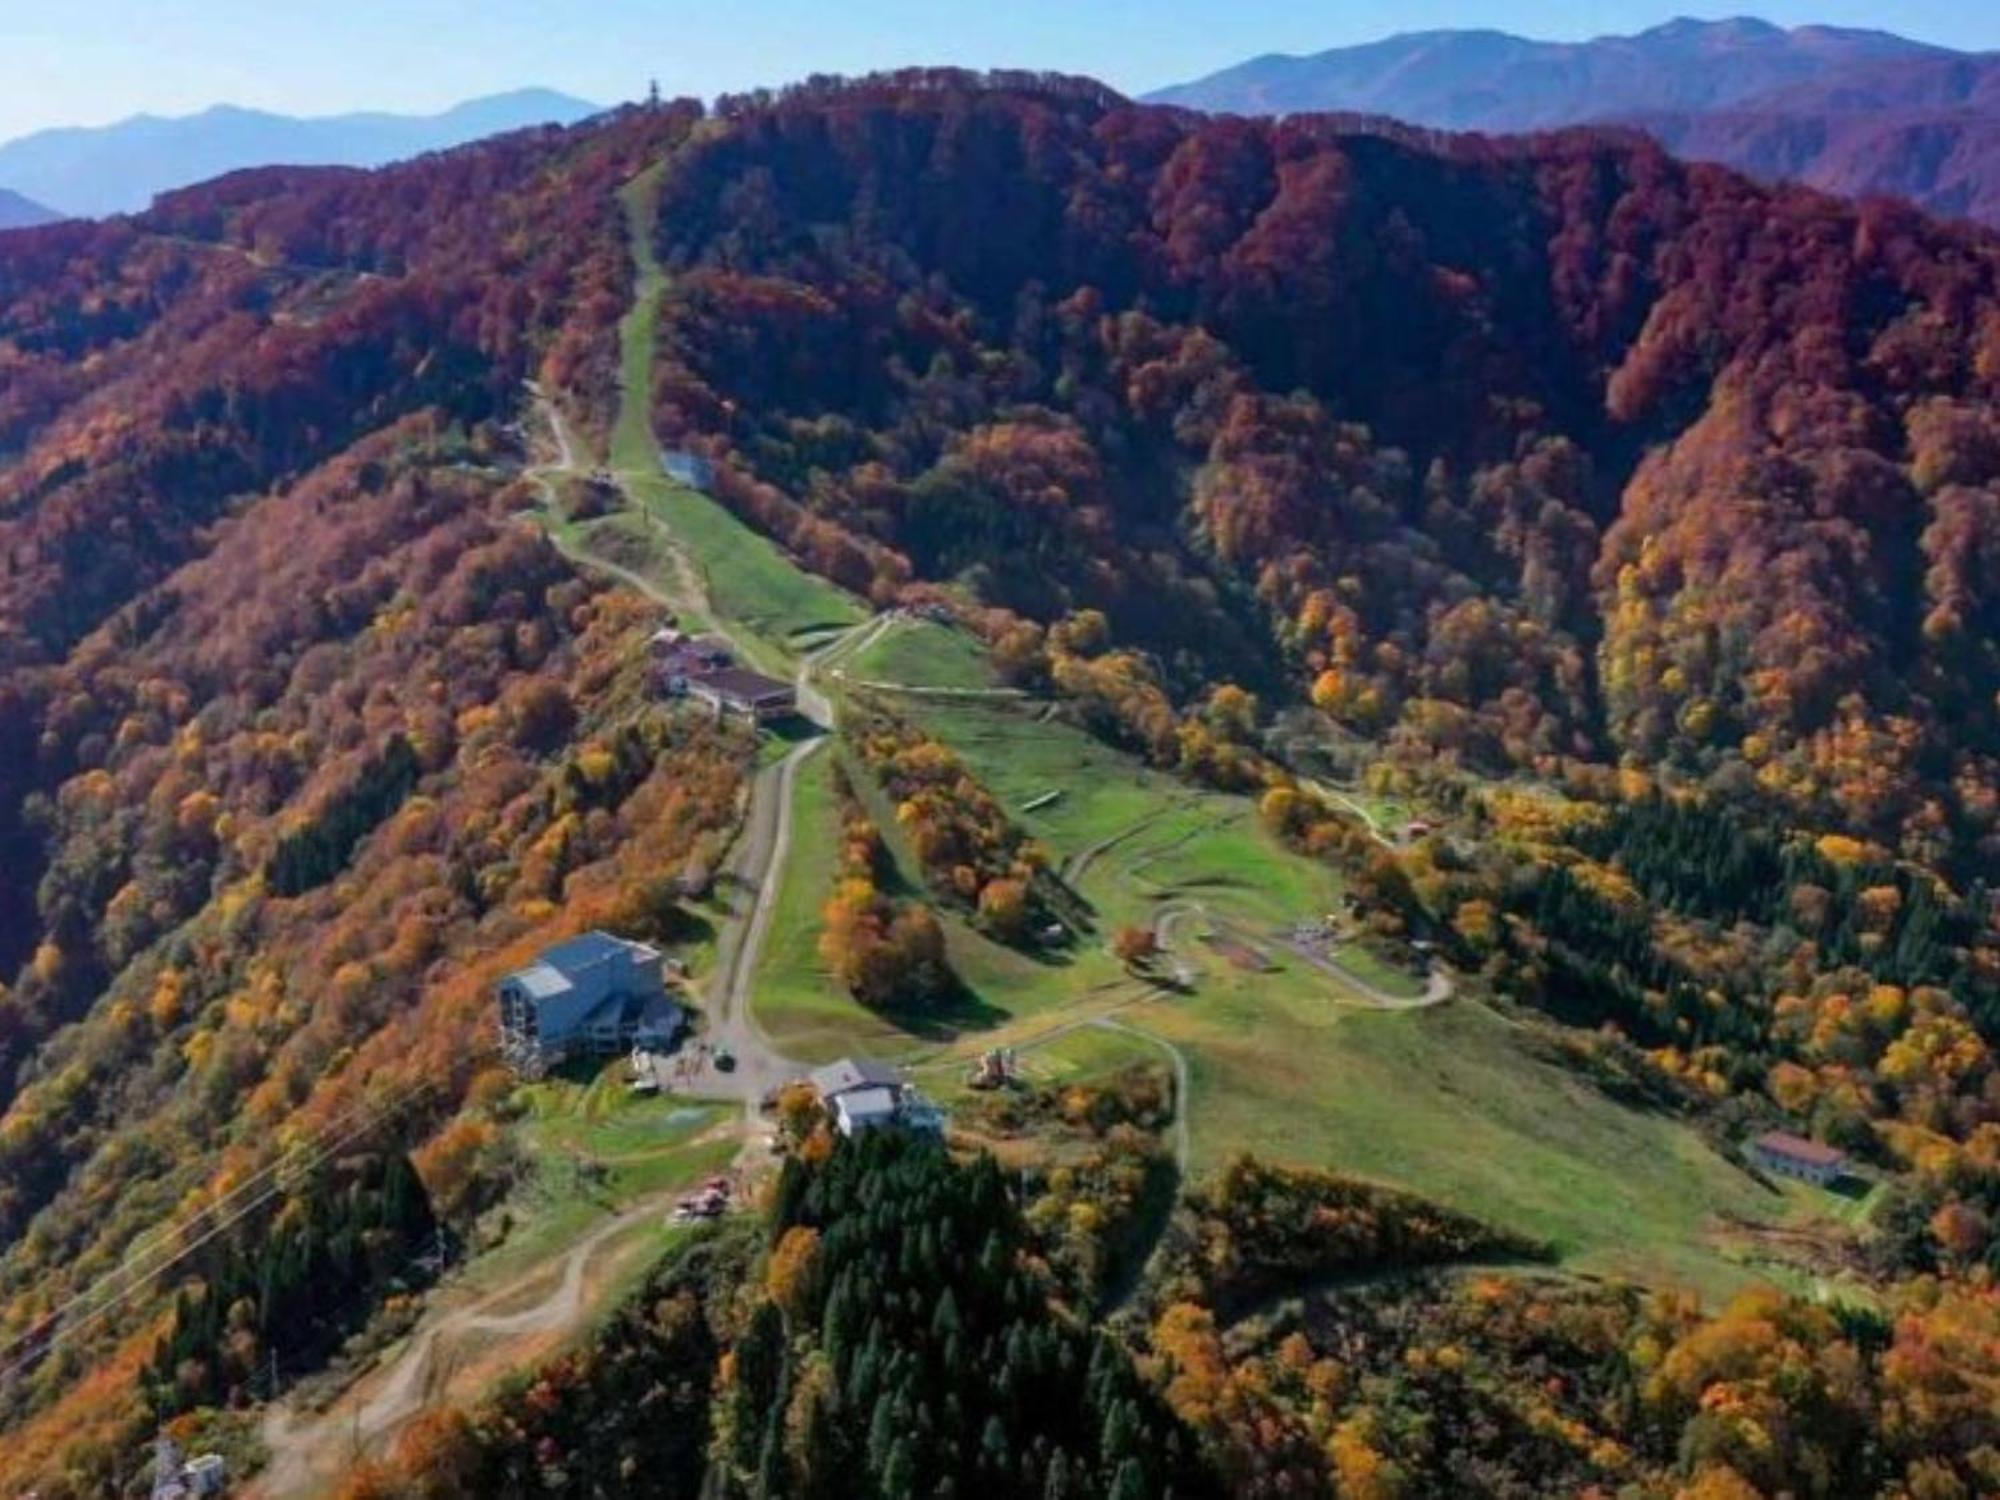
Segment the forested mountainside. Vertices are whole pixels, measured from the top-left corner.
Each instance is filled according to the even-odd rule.
[[[1698,112],[1635,113],[1624,121],[1650,133],[1678,155],[1728,164],[1763,179],[1797,181],[1844,196],[1898,195],[1934,214],[2000,226],[2000,174],[1994,166],[2000,135],[2000,58],[1989,54],[1973,58],[1952,57],[1891,65],[1817,86],[1789,88],[1735,107]]]
[[[660,249],[676,269],[657,392],[662,432],[728,460],[745,504],[824,542],[829,522],[876,546],[871,564],[825,540],[824,566],[890,588],[902,563],[929,577],[973,570],[988,601],[1040,619],[1091,606],[1108,613],[1114,638],[1155,648],[1177,695],[1218,674],[1313,696],[1340,723],[1498,769],[1624,757],[1713,779],[1966,876],[1993,868],[1996,725],[1994,381],[2000,378],[2000,242],[1884,205],[1863,209],[1674,162],[1646,145],[1574,134],[1495,144],[1359,131],[1330,119],[1213,121],[1103,100],[855,91],[747,108],[673,160],[660,198]]]
[[[652,416],[661,441],[712,461],[716,496],[806,565],[876,604],[952,601],[1007,680],[1157,768],[1256,796],[1275,836],[1350,873],[1388,942],[1436,946],[1486,991],[1572,1024],[1577,1062],[1607,1089],[1723,1129],[1777,1122],[1840,1142],[1898,1180],[1876,1315],[1848,1325],[1776,1296],[1729,1322],[1626,1302],[1562,1304],[1558,1350],[1513,1323],[1514,1295],[1424,1308],[1425,1336],[1473,1346],[1495,1450],[1480,1493],[1528,1493],[1532,1433],[1563,1432],[1585,1477],[1727,1484],[1969,1494],[1995,1483],[1993,1225],[2000,1212],[2000,954],[1989,885],[2000,848],[2000,240],[1899,209],[1761,187],[1622,136],[1458,140],[1325,119],[1207,120],[1066,79],[927,73],[621,114],[385,169],[252,171],[167,197],[143,217],[0,236],[0,1339],[0,1486],[90,1494],[122,1480],[151,1421],[199,1402],[251,1400],[271,1307],[226,1314],[208,1294],[70,1306],[166,1215],[217,1203],[292,1142],[344,1145],[192,1270],[213,1287],[300,1286],[298,1266],[327,1264],[379,1296],[384,1255],[431,1221],[403,1201],[407,1152],[436,1218],[463,1226],[507,1187],[504,1076],[483,1023],[492,980],[549,941],[594,925],[663,937],[735,828],[759,751],[748,731],[662,711],[646,692],[643,645],[658,611],[570,563],[533,523],[521,435],[531,378],[591,446],[611,430],[635,247],[661,260]],[[771,1253],[815,1233],[833,1280],[704,1307],[680,1288],[516,1410],[430,1435],[456,1471],[560,1486],[566,1446],[621,1419],[592,1382],[685,1405],[743,1493],[787,1494],[782,1465],[834,1453],[825,1412],[878,1392],[918,1408],[924,1370],[966,1380],[951,1445],[870,1433],[859,1493],[922,1493],[948,1455],[1007,1446],[1023,1413],[961,1337],[1056,1363],[1090,1421],[996,1466],[1021,1493],[1164,1494],[1166,1460],[1238,1479],[1294,1440],[1348,1493],[1467,1468],[1421,1446],[1409,1387],[1343,1407],[1338,1360],[1394,1364],[1395,1315],[1224,1348],[1188,1306],[1136,1338],[1143,1391],[1109,1343],[1046,1316],[1047,1254],[1018,1247],[989,1177],[883,1164],[954,1239],[1005,1222],[977,1293],[876,1309],[913,1343],[855,1370],[856,1312],[888,1279],[861,1243],[872,1193],[840,1153],[790,1173]],[[1291,763],[1276,717],[1455,812],[1454,837],[1385,848]],[[881,730],[885,756],[935,771],[969,821],[1004,816],[941,746]],[[1534,1411],[1499,1396],[1553,1361],[1607,1382],[1591,1427],[1565,1387]],[[1300,1210],[1287,1184],[1257,1187],[1235,1238],[1253,1243]],[[930,1279],[952,1263],[938,1232],[901,1255]],[[302,1297],[314,1349],[352,1315]],[[745,1426],[789,1402],[812,1442]],[[1815,1371],[1810,1424],[1787,1430],[1801,1362]],[[1272,1286],[1324,1265],[1300,1252],[1273,1260]],[[656,1334],[703,1374],[656,1373]],[[1884,1433],[1860,1453],[1828,1436],[1858,1421]],[[256,1255],[267,1222],[297,1257]],[[1338,1198],[1302,1222],[1357,1223]]]
[[[152,1346],[155,1308],[144,1301],[93,1320],[60,1359],[33,1358],[44,1314],[109,1271],[161,1222],[259,1179],[274,1150],[317,1141],[356,1151],[434,1141],[423,1171],[464,1176],[489,1137],[474,1126],[437,1135],[492,1062],[482,1032],[490,980],[553,938],[615,916],[632,931],[689,852],[733,823],[747,741],[646,716],[633,643],[654,626],[650,608],[580,577],[515,513],[528,497],[494,448],[530,374],[580,393],[608,385],[626,285],[614,189],[692,120],[688,111],[635,118],[585,137],[520,136],[383,177],[319,170],[229,179],[136,221],[26,231],[0,246],[5,467],[0,467],[0,765],[5,993],[0,995],[0,1252],[9,1432],[0,1486],[11,1489],[81,1435],[102,1464]],[[240,242],[226,232],[253,207],[276,217]],[[253,1235],[280,1200],[238,1228]]]

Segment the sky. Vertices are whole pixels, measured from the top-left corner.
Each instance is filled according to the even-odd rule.
[[[102,124],[137,113],[186,114],[220,101],[304,115],[368,108],[431,111],[477,95],[530,85],[556,87],[604,104],[638,96],[655,75],[665,93],[708,96],[821,72],[851,73],[922,63],[1042,68],[1092,74],[1131,94],[1188,79],[1262,52],[1315,52],[1410,29],[1486,26],[1560,40],[1635,31],[1679,15],[1725,16],[1748,11],[1775,22],[1873,26],[1969,50],[2000,49],[2000,6],[1988,0],[1743,0],[1707,6],[1698,0],[1253,0],[331,0],[0,0],[0,141],[54,124]]]

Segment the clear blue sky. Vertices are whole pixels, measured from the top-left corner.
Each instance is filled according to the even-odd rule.
[[[100,123],[142,111],[183,114],[219,100],[304,114],[363,108],[431,109],[477,94],[533,83],[562,88],[605,103],[636,96],[653,73],[668,92],[707,95],[821,71],[847,73],[925,61],[1089,72],[1132,93],[1194,76],[1263,51],[1310,51],[1438,26],[1494,26],[1535,36],[1573,38],[1640,29],[1679,14],[1723,16],[1747,11],[1786,25],[1810,21],[1877,27],[1968,49],[2000,49],[2000,5],[1988,0],[1773,0],[1707,5],[1695,0],[1542,0],[1045,0],[0,0],[0,140],[53,124]]]

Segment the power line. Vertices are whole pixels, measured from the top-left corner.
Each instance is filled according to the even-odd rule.
[[[38,1328],[60,1320],[115,1280],[136,1275],[135,1263],[154,1253],[154,1247],[165,1247],[218,1212],[227,1212],[238,1198],[260,1189],[266,1180],[274,1178],[291,1167],[293,1153],[314,1148],[294,1144],[287,1153],[247,1177],[211,1203],[206,1204],[179,1224],[164,1227],[141,1239],[147,1250],[137,1256],[129,1245],[119,1265],[36,1320]],[[343,1132],[347,1123],[364,1114],[378,1114],[397,1106],[393,1103],[376,1103],[362,1098],[335,1115],[322,1129],[323,1137]],[[0,1349],[1,1360],[35,1336],[33,1329]],[[407,1095],[429,1084],[420,1082],[402,1086],[401,1092]]]
[[[432,1087],[431,1081],[419,1079],[391,1094],[391,1099],[378,1103],[363,1103],[335,1118],[367,1115],[346,1129],[322,1138],[309,1148],[293,1148],[311,1159],[295,1161],[289,1156],[256,1174],[215,1205],[210,1205],[157,1238],[163,1241],[188,1232],[226,1204],[224,1216],[173,1254],[135,1275],[123,1264],[71,1298],[1,1350],[0,1382],[4,1382],[58,1350],[101,1321],[151,1283],[261,1208],[285,1190],[284,1172],[310,1173]],[[55,1327],[70,1311],[104,1292],[107,1299],[67,1325]],[[230,1203],[260,1178],[268,1179],[246,1203]],[[53,1329],[44,1346],[23,1348],[34,1344],[43,1328]],[[110,1287],[122,1279],[123,1286]]]
[[[169,1225],[140,1236],[122,1252],[119,1265],[103,1277],[101,1281],[132,1272],[134,1260],[194,1225],[202,1218],[227,1207],[231,1200],[255,1189],[262,1181],[288,1168],[290,1154],[302,1149],[295,1143],[282,1155],[235,1184],[215,1200],[202,1206],[179,1225]],[[363,1097],[332,1116],[320,1129],[322,1136],[338,1131],[349,1121],[364,1113],[384,1107]],[[73,1297],[50,1315],[59,1316],[81,1298]],[[191,1170],[200,1171],[196,1163]],[[405,1092],[412,1086],[403,1085]]]
[[[405,1090],[401,1099],[369,1108],[370,1117],[347,1130],[308,1149],[311,1159],[295,1164],[288,1159],[262,1175],[273,1177],[249,1202],[233,1205],[225,1216],[179,1250],[135,1277],[123,1270],[110,1273],[41,1321],[45,1328],[122,1276],[126,1284],[110,1292],[106,1300],[67,1326],[54,1331],[45,1347],[32,1348],[0,1369],[1,1382],[64,1346],[84,1331],[98,1324],[140,1290],[260,1209],[285,1190],[287,1184],[272,1174],[286,1170],[310,1172],[368,1132],[430,1085],[422,1081]],[[31,1330],[0,1351],[0,1358],[8,1358],[35,1339],[37,1330]],[[213,1210],[213,1205],[172,1232],[185,1233]]]

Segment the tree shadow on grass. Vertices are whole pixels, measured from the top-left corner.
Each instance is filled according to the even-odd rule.
[[[873,1013],[918,1040],[940,1044],[952,1042],[968,1034],[991,1030],[1013,1017],[1011,1013],[983,998],[960,978],[953,974],[951,987],[942,995],[922,1005],[884,1007]]]
[[[921,1042],[947,1044],[979,1032],[987,1032],[1014,1018],[1014,1012],[1003,1010],[955,974],[951,974],[950,987],[930,1000],[904,1006],[869,1006],[868,1013]]]
[[[761,726],[763,733],[771,739],[789,748],[825,737],[827,731],[820,725],[800,714],[793,713],[781,718],[768,721]]]
[[[1181,1197],[1182,1177],[1171,1156],[1162,1154],[1147,1161],[1144,1182],[1136,1210],[1108,1247],[1109,1260],[1099,1297],[1098,1312],[1103,1316],[1124,1307],[1138,1289],[1155,1250],[1166,1231]]]

